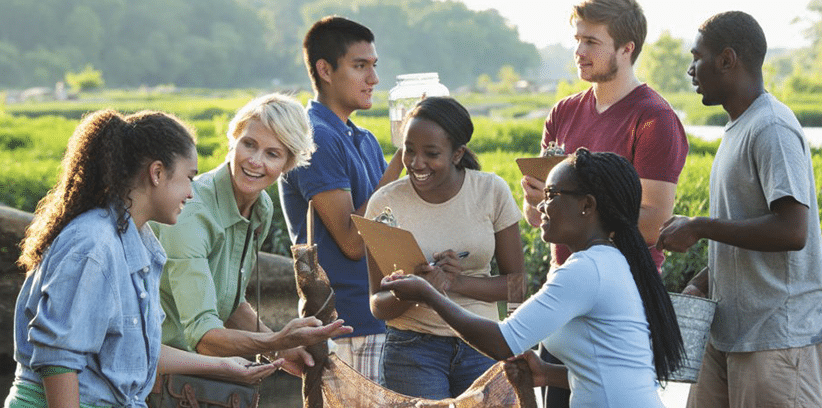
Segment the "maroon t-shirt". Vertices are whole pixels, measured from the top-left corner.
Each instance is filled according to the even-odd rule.
[[[676,183],[688,153],[688,143],[683,126],[668,102],[646,84],[637,87],[622,99],[601,113],[597,112],[593,88],[578,94],[564,98],[556,104],[546,120],[542,142],[543,149],[552,141],[564,147],[565,152],[570,154],[580,147],[585,147],[594,152],[613,152],[625,157],[633,164],[640,178]],[[553,245],[552,258],[557,265],[561,265],[571,253],[565,245]],[[651,252],[658,269],[664,260],[662,252],[652,247]]]

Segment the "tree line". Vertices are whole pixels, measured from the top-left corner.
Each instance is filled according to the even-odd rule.
[[[287,86],[307,87],[309,83],[302,63],[301,44],[304,33],[316,19],[331,14],[345,16],[369,26],[375,32],[381,81],[391,83],[394,76],[401,73],[435,71],[449,88],[472,84],[481,74],[496,75],[504,65],[510,65],[523,74],[535,71],[541,62],[535,45],[520,41],[518,34],[495,10],[477,12],[456,1],[414,0],[354,0],[343,4],[334,0],[48,0],[0,0],[0,88],[21,88],[35,86],[51,86],[65,78],[66,73],[82,71],[90,66],[101,72],[107,86],[128,87],[173,84],[177,86],[218,88],[270,86],[272,82]]]

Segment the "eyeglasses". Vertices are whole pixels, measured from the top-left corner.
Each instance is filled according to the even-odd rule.
[[[544,189],[544,201],[550,200],[556,197],[556,196],[565,194],[568,195],[572,195],[583,196],[588,193],[578,190],[574,190],[557,188],[552,186]]]

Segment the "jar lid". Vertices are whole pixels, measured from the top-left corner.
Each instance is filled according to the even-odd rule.
[[[438,72],[428,72],[426,73],[414,73],[397,75],[396,80],[397,78],[398,83],[400,81],[429,80],[439,80]]]

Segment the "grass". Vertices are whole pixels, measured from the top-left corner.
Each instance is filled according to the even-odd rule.
[[[110,107],[129,113],[143,109],[154,109],[174,113],[195,128],[198,140],[199,168],[204,171],[214,168],[224,160],[228,150],[225,134],[230,119],[236,110],[260,92],[253,90],[208,91],[202,90],[171,91],[161,94],[138,91],[108,91],[104,93],[87,95],[76,101],[0,106],[0,143],[0,202],[25,211],[33,211],[40,198],[55,184],[67,141],[82,115],[89,111]],[[527,119],[521,112],[549,108],[556,99],[554,95],[488,95],[468,94],[457,96],[471,110],[484,112],[488,115],[474,115],[475,133],[469,145],[477,154],[484,171],[496,173],[507,182],[517,202],[521,204],[520,174],[514,160],[518,157],[537,155],[542,132],[543,118]],[[719,142],[690,138],[690,152],[679,181],[674,213],[690,216],[708,215],[708,183],[711,163]],[[701,268],[707,262],[704,241],[685,254],[670,254],[663,266],[664,279],[671,290],[676,290],[691,273]],[[532,292],[544,278],[549,258],[547,247],[539,238],[539,232],[522,221],[521,231]],[[354,114],[351,121],[374,132],[389,160],[396,150],[391,144],[385,94],[376,94],[374,110]],[[719,107],[705,108],[695,93],[665,95],[674,107],[685,114],[686,119],[692,123],[712,123],[725,114]],[[275,234],[270,237],[269,250],[288,255],[288,239],[281,214],[275,214]],[[822,95],[798,95],[787,100],[804,109],[809,106],[822,106]],[[813,151],[813,163],[817,183],[818,201],[822,202],[822,151]],[[311,96],[303,92],[295,96],[304,104]],[[277,201],[276,185],[268,189],[273,199]]]

